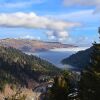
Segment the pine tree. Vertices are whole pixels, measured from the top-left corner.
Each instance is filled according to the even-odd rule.
[[[72,73],[68,72],[69,71],[64,70],[63,74],[58,76],[54,78],[54,83],[52,87],[52,89],[51,87],[47,94],[45,100],[80,100],[76,97],[72,96],[72,97],[68,95],[72,94],[74,89],[72,81],[73,77]]]
[[[82,73],[80,83],[80,100],[100,100],[100,43],[96,43],[96,41],[93,45],[93,51],[90,58],[90,63],[88,67],[87,66],[87,70],[86,68]],[[99,36],[100,34],[100,27],[99,29]]]
[[[64,70],[64,74],[57,76],[54,78],[54,83],[51,89],[50,88],[48,92],[45,100],[68,100],[68,96],[70,87],[69,83],[68,72],[66,74]]]

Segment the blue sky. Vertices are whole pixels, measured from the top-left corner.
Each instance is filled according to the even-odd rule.
[[[37,39],[47,41],[59,41],[65,43],[69,43],[79,45],[89,45],[94,41],[98,41],[98,28],[100,25],[100,10],[99,12],[100,6],[100,0],[75,0],[0,0],[0,38],[14,38]]]

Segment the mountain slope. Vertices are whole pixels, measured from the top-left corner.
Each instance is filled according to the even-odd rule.
[[[87,66],[86,65],[89,63],[90,59],[90,55],[93,50],[92,46],[91,48],[90,48],[86,50],[77,52],[77,53],[72,55],[69,57],[62,60],[63,65],[64,64],[68,64],[75,67],[79,68],[83,68]]]
[[[44,51],[55,48],[62,48],[75,47],[75,46],[67,44],[63,44],[59,42],[46,42],[38,40],[34,40],[24,39],[12,39],[6,38],[8,39],[0,39],[0,45],[8,47],[13,47],[22,51],[27,52],[43,51]]]
[[[50,63],[39,58],[31,55],[30,56],[25,54],[20,51],[10,47],[4,47],[0,46],[0,90],[2,90],[2,89],[5,85],[6,84],[16,84],[16,85],[20,84],[22,86],[26,86],[27,88],[30,81],[33,86],[34,84],[34,82],[38,82],[39,77],[42,75],[48,75],[50,76],[58,74],[60,71],[59,69],[54,66]]]

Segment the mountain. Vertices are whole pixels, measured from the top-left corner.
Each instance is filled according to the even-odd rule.
[[[76,47],[76,46],[68,44],[63,44],[59,42],[48,42],[37,40],[22,39],[13,39],[7,38],[5,39],[0,39],[0,45],[7,47],[12,47],[20,50],[26,52],[34,52],[38,51],[36,52],[41,51],[46,51],[50,49],[59,48],[65,48],[72,47]]]
[[[17,85],[21,85],[22,87],[26,87],[30,88],[34,86],[34,85],[36,85],[34,84],[39,82],[39,78],[44,75],[44,76],[48,77],[46,76],[50,76],[57,75],[60,71],[61,70],[55,67],[55,66],[48,62],[32,55],[26,55],[26,54],[21,52],[21,51],[10,47],[6,47],[0,46],[0,90],[2,90],[5,86],[6,84]]]
[[[63,65],[64,64],[66,64],[79,68],[80,69],[84,69],[82,68],[87,67],[85,66],[89,63],[91,54],[93,50],[93,47],[90,48],[86,50],[77,52],[77,53],[72,55],[69,57],[62,60]]]

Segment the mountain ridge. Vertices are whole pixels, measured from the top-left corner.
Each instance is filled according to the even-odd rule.
[[[0,39],[0,45],[7,47],[12,47],[20,50],[26,52],[35,52],[44,51],[48,51],[49,49],[60,48],[65,48],[74,47],[78,47],[73,45],[67,44],[63,44],[59,42],[52,42],[37,40],[23,39],[15,39],[11,38],[13,39],[7,38],[5,39]]]
[[[90,61],[90,57],[93,50],[93,47],[91,47],[85,50],[81,51],[80,51],[74,54],[73,54],[67,58],[66,58],[61,61],[63,65],[64,63],[66,65],[67,64],[77,68],[82,69],[86,67],[89,63]]]

